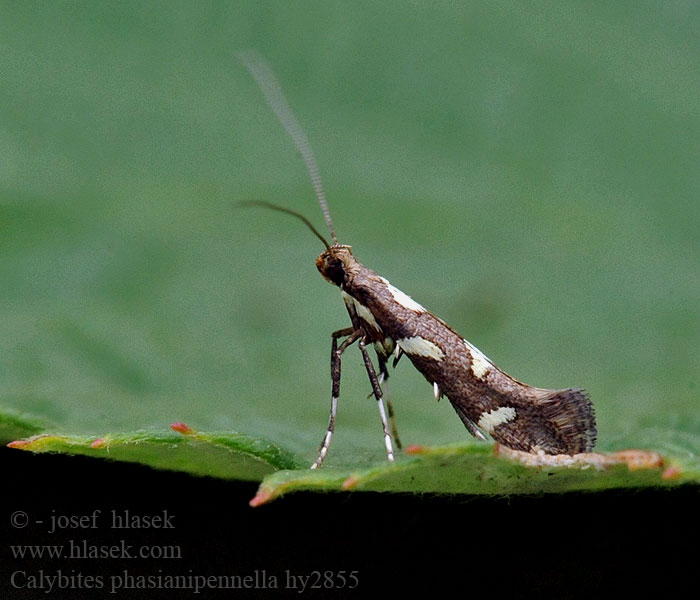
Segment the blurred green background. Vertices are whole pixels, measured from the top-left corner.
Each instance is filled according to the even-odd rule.
[[[631,440],[644,446],[643,428],[654,427],[690,434],[700,431],[699,389],[700,348],[700,8],[688,2],[322,2],[24,2],[0,3],[0,406],[45,418],[54,432],[100,434],[186,422],[193,427],[264,435],[311,459],[325,430],[329,401],[330,332],[349,323],[338,291],[320,278],[312,262],[323,247],[298,222],[273,212],[234,209],[236,200],[263,199],[301,211],[321,227],[323,223],[303,162],[234,53],[254,46],[269,59],[316,153],[339,238],[352,245],[357,258],[444,319],[517,379],[542,387],[582,386],[591,392],[599,419],[599,449],[613,448]],[[329,462],[336,464],[383,456],[379,424],[359,353],[346,354],[338,429]],[[429,385],[403,360],[391,381],[400,432],[405,443],[437,444],[469,437],[446,400],[436,405]]]

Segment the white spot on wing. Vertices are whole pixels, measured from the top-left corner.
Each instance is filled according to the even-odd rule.
[[[444,357],[442,349],[432,342],[420,336],[409,337],[397,341],[397,344],[402,351],[410,355],[417,356],[421,356],[433,359],[440,362]]]
[[[381,277],[379,278],[385,283],[393,298],[398,304],[405,308],[413,311],[419,313],[427,312],[425,308],[411,298],[406,294],[391,284],[385,278]]]
[[[471,359],[471,370],[475,377],[482,380],[488,373],[494,365],[481,351],[465,339],[464,341],[470,353]]]
[[[499,425],[512,421],[516,416],[516,411],[514,407],[499,407],[498,409],[490,410],[492,411],[482,413],[478,422],[477,426],[490,434]]]
[[[434,382],[433,386],[434,396],[436,400],[440,400],[442,394],[439,388],[438,382]]]
[[[344,301],[347,306],[354,306],[355,311],[360,318],[377,331],[382,332],[380,327],[375,320],[374,316],[370,310],[344,291],[341,291],[342,296]]]

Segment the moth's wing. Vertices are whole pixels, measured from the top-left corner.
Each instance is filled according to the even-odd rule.
[[[578,388],[571,388],[560,390],[551,390],[539,388],[530,388],[527,394],[508,398],[500,398],[501,407],[491,411],[476,421],[479,426],[490,423],[492,427],[484,427],[494,440],[516,450],[531,452],[543,451],[547,454],[566,454],[571,455],[591,451],[596,441],[597,433],[593,406],[586,392]],[[471,431],[466,421],[465,425]]]

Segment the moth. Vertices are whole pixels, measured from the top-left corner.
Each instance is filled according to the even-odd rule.
[[[393,356],[393,367],[404,354],[431,385],[436,399],[447,398],[470,433],[481,440],[492,439],[512,449],[535,453],[572,455],[590,451],[595,443],[597,433],[593,406],[586,392],[580,388],[547,389],[530,386],[506,374],[479,350],[442,320],[355,258],[350,246],[338,242],[321,183],[319,170],[307,138],[292,112],[270,67],[258,53],[251,51],[237,55],[258,84],[267,102],[289,134],[304,159],[331,237],[330,244],[304,216],[292,210],[262,201],[243,203],[261,206],[289,214],[302,220],[321,241],[326,248],[316,259],[316,266],[323,278],[339,288],[352,325],[331,333],[331,407],[328,425],[312,468],[320,467],[327,455],[335,428],[340,391],[342,354],[355,342],[359,347],[379,411],[388,461],[394,461],[393,439],[400,448],[395,426],[390,431],[383,399],[382,385],[389,377],[387,365]],[[374,347],[377,363],[376,369],[368,352],[370,346]],[[389,415],[393,423],[393,410],[388,403]]]

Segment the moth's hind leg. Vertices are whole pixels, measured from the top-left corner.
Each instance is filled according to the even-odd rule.
[[[398,449],[401,450],[402,446],[398,433],[393,405],[390,398],[389,377],[387,366],[387,361],[384,356],[378,353],[379,381],[384,387],[384,397],[386,398],[387,406],[387,411],[392,437]],[[373,391],[368,397],[374,395]]]
[[[380,384],[377,375],[366,348],[366,342],[360,338],[359,345],[374,394],[377,400],[384,435],[387,457],[390,462],[394,462],[394,453],[391,436],[389,429],[382,399],[383,398]]]
[[[399,437],[398,433],[393,405],[389,397],[389,393],[388,382],[385,386],[387,393],[387,411],[390,425],[391,429],[391,434],[398,449],[402,451],[402,444]]]
[[[341,356],[345,349],[358,340],[362,334],[362,330],[356,330],[352,328],[345,328],[332,333],[331,365],[332,391],[331,408],[327,430],[319,448],[319,454],[317,458],[311,466],[311,469],[315,469],[321,466],[327,454],[335,427],[335,422],[336,418],[340,387],[341,369]],[[349,336],[345,339],[338,348],[338,338]]]

